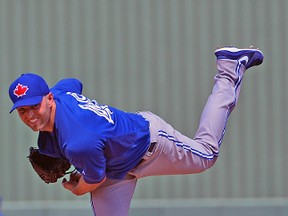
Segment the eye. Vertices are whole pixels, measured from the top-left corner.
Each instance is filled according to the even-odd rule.
[[[26,110],[27,109],[21,108],[17,109],[17,110],[19,114],[24,114]]]
[[[39,108],[40,106],[40,104],[35,104],[37,105],[32,105],[31,108],[32,109],[34,110]]]

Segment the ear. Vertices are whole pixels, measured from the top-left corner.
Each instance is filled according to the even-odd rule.
[[[46,96],[47,98],[47,100],[49,104],[50,105],[54,103],[55,103],[53,94],[51,92]]]

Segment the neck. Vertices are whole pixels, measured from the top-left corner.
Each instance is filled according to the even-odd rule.
[[[56,110],[56,105],[55,100],[51,108],[51,113],[48,125],[48,128],[47,128],[49,132],[53,132],[55,120]]]
[[[48,121],[45,127],[42,127],[44,128],[40,131],[53,132],[54,128],[55,119],[56,111],[56,104],[54,100],[50,108],[51,109],[50,112],[50,116]]]

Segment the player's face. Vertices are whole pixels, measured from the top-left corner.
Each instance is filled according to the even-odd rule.
[[[54,101],[53,96],[50,92],[48,95],[44,96],[42,100],[39,104],[31,106],[24,106],[17,108],[18,114],[22,121],[29,127],[34,131],[52,131],[53,127],[52,122],[54,121],[52,118],[53,106],[55,106],[55,102]]]

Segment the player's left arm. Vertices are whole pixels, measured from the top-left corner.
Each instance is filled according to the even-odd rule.
[[[68,190],[69,190],[74,194],[78,196],[80,196],[93,191],[98,188],[101,184],[105,182],[106,178],[106,176],[100,183],[90,184],[86,182],[85,181],[83,177],[80,173],[72,173],[71,175],[70,173],[70,178],[68,182],[65,178],[64,178],[62,182],[63,187]]]

